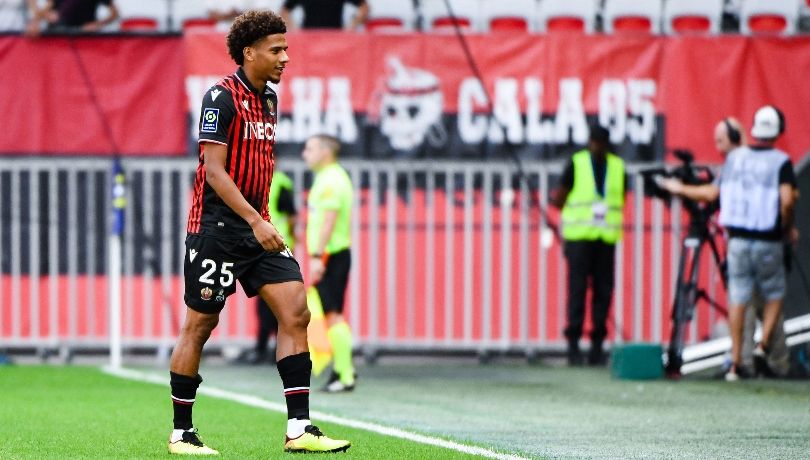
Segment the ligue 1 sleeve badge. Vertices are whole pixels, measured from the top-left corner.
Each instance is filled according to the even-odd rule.
[[[205,287],[200,290],[201,295],[201,298],[206,301],[211,299],[213,292],[209,287]]]

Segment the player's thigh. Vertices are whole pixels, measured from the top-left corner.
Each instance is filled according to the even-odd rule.
[[[295,280],[263,284],[258,289],[258,293],[271,310],[277,320],[280,327],[301,326],[306,327],[309,320],[309,313],[306,302],[306,294],[303,282]]]
[[[230,240],[215,238],[201,235],[189,234],[186,239],[186,247],[184,261],[185,294],[184,299],[186,304],[193,310],[207,314],[219,313],[223,309],[226,298],[235,292],[235,283],[241,269],[243,269],[242,256],[234,247],[236,243]]]

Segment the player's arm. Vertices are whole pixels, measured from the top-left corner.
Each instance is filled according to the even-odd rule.
[[[324,212],[324,217],[322,225],[320,229],[318,243],[314,249],[310,253],[311,260],[310,263],[310,274],[312,283],[315,284],[321,280],[325,270],[324,256],[326,247],[332,235],[338,215],[338,210],[334,209],[329,209]]]
[[[684,184],[680,180],[672,178],[664,178],[660,180],[659,185],[666,190],[675,195],[683,197],[694,201],[705,202],[715,201],[719,198],[720,188],[715,184],[690,185]]]
[[[780,169],[779,178],[780,215],[781,215],[783,228],[787,229],[789,237],[794,243],[798,240],[798,231],[795,226],[794,216],[795,204],[799,194],[792,164],[788,159]]]
[[[350,23],[347,28],[347,30],[356,30],[362,25],[366,22],[369,12],[369,5],[365,0],[361,0],[357,6],[358,8],[356,14],[352,18]]]
[[[278,13],[285,23],[288,32],[296,30],[298,27],[296,23],[291,18],[291,12],[299,3],[295,0],[285,0]]]
[[[574,179],[573,161],[569,161],[560,178],[560,181],[558,186],[552,194],[550,198],[550,204],[560,210],[564,205],[568,195],[573,187]]]
[[[227,145],[208,142],[202,144],[206,177],[206,181],[223,201],[230,208],[250,225],[258,242],[268,251],[275,252],[285,249],[285,244],[278,232],[270,223],[265,221],[262,217],[246,200],[225,169],[225,161],[227,157]]]
[[[101,3],[106,5],[108,9],[107,15],[105,18],[87,23],[82,26],[82,30],[87,31],[99,31],[104,27],[114,22],[119,18],[120,14],[118,9],[113,1],[109,0],[109,1]]]

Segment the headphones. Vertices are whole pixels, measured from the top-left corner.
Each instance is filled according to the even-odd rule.
[[[723,122],[726,128],[728,138],[731,143],[735,145],[740,145],[742,138],[740,131],[731,123],[729,118],[724,118]],[[779,125],[782,126],[782,124]]]
[[[786,122],[785,117],[782,111],[775,106],[771,105],[770,107],[774,109],[778,116],[779,124],[779,135],[783,134],[786,128]]]

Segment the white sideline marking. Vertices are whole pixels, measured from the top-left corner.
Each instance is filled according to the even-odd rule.
[[[528,460],[527,458],[509,454],[504,454],[480,447],[469,446],[438,438],[413,433],[399,429],[372,423],[354,420],[332,415],[317,411],[311,411],[311,415],[314,419],[327,422],[415,442],[444,448],[467,454],[502,460]],[[249,406],[287,414],[286,405],[265,400],[258,397],[243,394],[208,386],[203,386],[198,389],[199,393]],[[163,385],[169,385],[168,378],[154,374],[120,368],[103,367],[102,372],[125,379]]]

